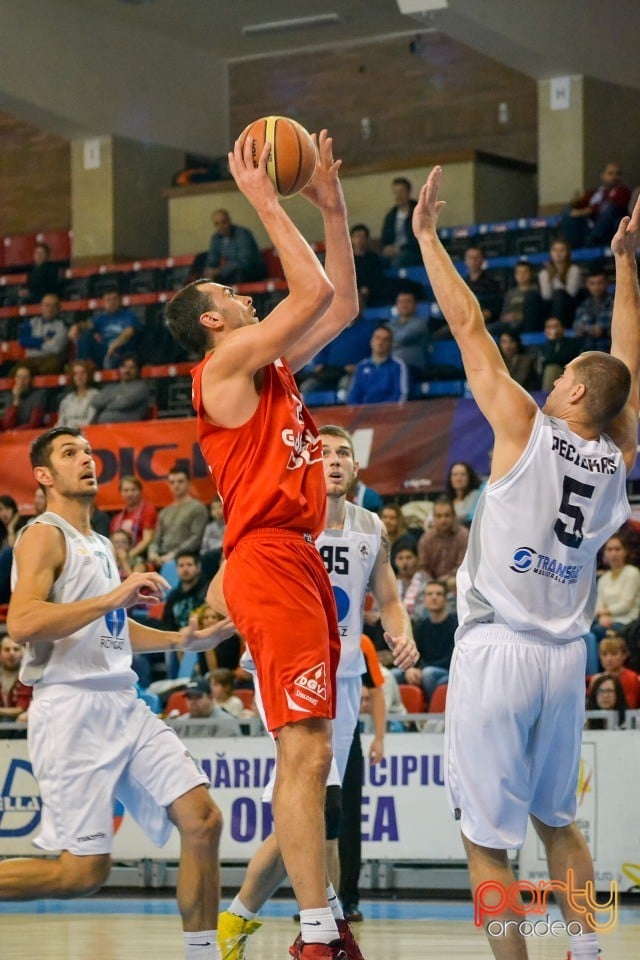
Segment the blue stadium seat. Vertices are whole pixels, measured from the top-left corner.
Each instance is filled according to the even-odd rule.
[[[435,366],[445,366],[463,369],[462,359],[458,345],[454,339],[433,342],[430,347],[429,356],[430,365]]]
[[[306,394],[304,398],[306,406],[324,406],[333,405],[339,403],[338,394],[334,391],[313,391]]]
[[[417,399],[448,396],[461,397],[464,395],[465,387],[465,380],[442,380],[440,381],[425,381],[415,385],[412,398]]]

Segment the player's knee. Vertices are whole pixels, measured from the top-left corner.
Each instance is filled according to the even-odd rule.
[[[328,841],[337,839],[339,834],[342,811],[341,795],[342,793],[340,785],[331,785],[326,788],[325,803],[325,834]]]
[[[182,840],[188,842],[191,847],[197,847],[209,853],[217,853],[221,836],[223,821],[221,811],[209,797],[209,802],[201,804],[193,811],[191,816],[184,822],[178,824]]]
[[[108,878],[111,866],[111,860],[109,854],[85,857],[68,854],[60,858],[60,897],[67,898],[88,896],[93,894],[99,890]]]

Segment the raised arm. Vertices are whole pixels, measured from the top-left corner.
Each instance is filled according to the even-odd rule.
[[[431,172],[420,192],[419,200],[413,214],[413,228],[418,241],[427,273],[439,306],[461,351],[466,377],[475,400],[492,427],[496,438],[492,474],[494,479],[506,472],[519,456],[527,442],[537,409],[532,397],[511,378],[496,344],[486,328],[478,301],[457,271],[437,235],[436,229],[439,212],[445,202],[437,200],[442,171],[438,165]]]
[[[628,470],[635,464],[637,447],[638,423],[640,408],[640,292],[636,254],[640,241],[640,196],[631,215],[623,218],[611,243],[611,247],[615,257],[616,273],[614,304],[611,326],[611,355],[623,361],[631,373],[631,386],[629,398],[625,408],[612,427],[611,435],[622,451]]]
[[[230,168],[239,188],[253,205],[279,254],[287,281],[289,293],[260,324],[249,325],[233,331],[216,350],[216,379],[246,375],[253,376],[257,371],[281,357],[288,355],[300,337],[308,331],[329,306],[333,297],[333,289],[317,257],[282,207],[266,170],[270,144],[266,143],[256,168],[252,159],[252,141],[247,136],[243,146],[238,139],[229,158]]]
[[[321,210],[324,223],[326,255],[325,260],[325,271],[335,290],[332,303],[311,329],[302,335],[285,357],[295,373],[315,356],[317,352],[337,336],[358,315],[358,300],[355,267],[348,226],[346,206],[339,178],[341,160],[334,161],[331,138],[326,130],[322,130],[318,138],[319,162],[311,183],[302,191],[302,195]]]

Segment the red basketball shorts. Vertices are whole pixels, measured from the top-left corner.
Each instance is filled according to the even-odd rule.
[[[334,596],[325,568],[314,544],[301,533],[275,529],[262,529],[244,536],[232,551],[225,568],[223,589],[230,616],[246,642],[256,666],[269,731],[274,731],[286,724],[313,717],[330,718],[335,717],[335,677],[340,655],[340,646]]]

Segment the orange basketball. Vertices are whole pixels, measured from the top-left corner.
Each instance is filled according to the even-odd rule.
[[[270,142],[272,147],[267,164],[267,171],[279,194],[284,197],[293,196],[305,187],[313,176],[318,160],[318,154],[313,139],[303,126],[290,118],[277,116],[268,116],[255,121],[246,128],[242,135],[242,142],[248,136],[253,139],[253,159],[256,166],[265,142]]]

